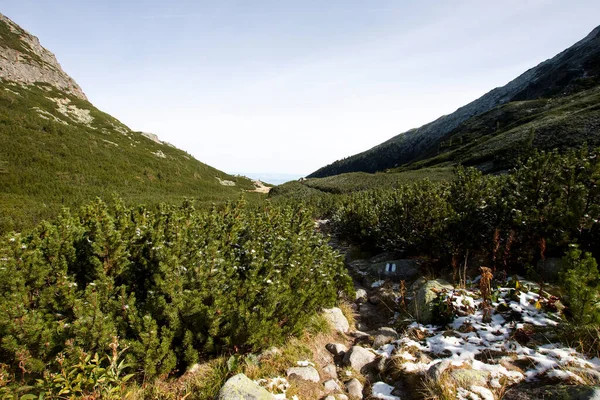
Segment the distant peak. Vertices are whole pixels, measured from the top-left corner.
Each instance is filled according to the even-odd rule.
[[[46,83],[86,101],[86,96],[79,85],[63,71],[54,54],[42,46],[38,38],[30,34],[9,18],[0,13],[0,78],[9,81],[29,85],[39,82]]]

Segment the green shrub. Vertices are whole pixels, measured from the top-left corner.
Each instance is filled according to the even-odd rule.
[[[600,299],[600,274],[598,270],[598,264],[591,254],[587,252],[584,253],[574,244],[571,249],[563,259],[565,266],[565,270],[561,275],[561,284],[568,302],[571,318],[576,325],[583,325],[596,324],[600,323],[600,310],[597,303]]]
[[[327,239],[315,231],[311,211],[301,206],[250,208],[242,201],[211,212],[198,211],[188,202],[179,207],[161,206],[155,213],[143,207],[129,208],[117,201],[110,206],[99,200],[86,206],[75,217],[65,211],[55,222],[44,222],[30,232],[6,235],[0,243],[0,363],[8,365],[12,374],[23,370],[26,377],[39,377],[45,369],[58,370],[56,356],[64,352],[67,343],[87,354],[105,354],[116,336],[129,349],[125,356],[134,370],[147,378],[182,371],[202,358],[229,351],[246,352],[282,342],[287,336],[299,334],[318,308],[334,305],[341,291],[353,291],[340,256],[327,245]]]

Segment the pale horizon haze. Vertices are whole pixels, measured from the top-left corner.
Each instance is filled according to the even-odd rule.
[[[500,2],[459,0],[454,2],[366,1],[146,1],[2,0],[0,11],[31,33],[39,37],[42,45],[54,53],[65,71],[77,81],[94,106],[114,116],[134,130],[150,132],[188,152],[201,161],[229,173],[304,176],[333,161],[364,151],[398,134],[452,112],[574,44],[600,24],[600,1],[509,0]]]

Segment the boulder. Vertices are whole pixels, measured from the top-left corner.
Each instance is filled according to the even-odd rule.
[[[322,370],[325,376],[326,377],[334,379],[338,378],[337,377],[337,369],[335,365],[333,364],[329,364],[322,368]]]
[[[395,259],[393,260],[388,260],[374,263],[369,267],[368,271],[371,275],[381,277],[388,277],[397,280],[412,280],[419,274],[420,260],[408,259]]]
[[[350,327],[348,321],[341,310],[342,309],[336,308],[329,309],[324,309],[323,314],[328,321],[335,330],[341,333],[347,333]]]
[[[363,399],[363,386],[358,379],[354,378],[345,383],[346,389],[348,393],[352,398],[359,399]]]
[[[449,283],[441,279],[427,280],[421,285],[415,288],[414,289],[414,297],[411,306],[411,311],[414,315],[417,321],[423,324],[430,324],[432,321],[432,308],[433,302],[437,297],[436,291],[439,291],[444,289],[451,290],[454,288]]]
[[[348,350],[346,346],[342,344],[338,343],[330,343],[325,346],[328,351],[335,356],[340,355],[344,353]]]
[[[360,288],[356,290],[355,295],[355,300],[358,302],[366,300],[367,296],[367,293],[365,289]]]
[[[338,392],[341,391],[341,387],[339,385],[335,380],[331,379],[324,382],[324,386],[326,393]]]
[[[345,365],[351,366],[355,371],[360,373],[364,367],[373,362],[374,362],[377,356],[374,353],[363,347],[357,346],[353,346],[350,350],[345,353],[343,361]]]
[[[541,399],[564,400],[600,400],[600,387],[596,386],[570,385],[559,384],[553,385],[536,386],[529,384],[520,384],[509,389],[505,394],[503,400],[528,400]]]
[[[310,366],[305,366],[301,367],[295,367],[289,368],[286,372],[286,376],[290,377],[294,376],[302,380],[314,382],[320,382],[320,377],[318,371],[314,367]]]
[[[435,381],[439,381],[440,380],[442,375],[451,365],[451,361],[448,359],[443,359],[442,361],[433,365],[428,368],[427,374],[431,379]]]
[[[376,333],[374,334],[374,338],[373,347],[376,349],[384,345],[392,342],[398,339],[398,334],[394,329],[387,327],[383,327],[378,329]]]
[[[452,369],[449,374],[450,378],[459,386],[464,388],[468,388],[472,386],[486,386],[491,373],[487,371],[476,370],[472,369],[459,368],[457,369]]]
[[[220,400],[272,400],[273,396],[266,390],[258,385],[243,374],[239,374],[229,378],[220,390],[217,399]]]

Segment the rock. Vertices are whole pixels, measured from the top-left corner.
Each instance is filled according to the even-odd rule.
[[[323,400],[336,400],[336,398],[334,396],[330,395],[329,395]]]
[[[335,356],[345,353],[348,350],[346,346],[342,344],[338,343],[330,343],[325,346],[328,351]]]
[[[266,358],[272,358],[278,355],[282,355],[281,350],[276,347],[271,347],[270,349],[263,351],[258,357],[258,361],[262,360]]]
[[[378,329],[374,336],[373,348],[377,349],[384,345],[392,342],[398,339],[398,334],[394,329],[387,327],[383,327]]]
[[[362,331],[369,330],[369,326],[364,323],[360,321],[359,321],[356,326],[356,328],[360,331]]]
[[[444,360],[429,367],[427,374],[431,379],[435,381],[439,381],[440,380],[442,375],[451,365],[451,361],[447,359],[444,359]]]
[[[377,356],[372,352],[363,347],[357,346],[353,346],[350,350],[345,353],[343,361],[345,365],[351,366],[355,371],[360,373],[364,367],[371,363],[375,360]]]
[[[332,308],[330,309],[324,309],[323,312],[325,317],[329,322],[335,330],[341,333],[347,333],[350,327],[348,321],[341,310],[342,309],[336,308]]]
[[[318,371],[314,367],[310,366],[303,367],[295,367],[289,368],[286,372],[287,377],[295,376],[302,380],[314,382],[320,382],[320,377]]]
[[[46,83],[83,100],[87,100],[86,96],[76,82],[63,71],[54,54],[49,51],[40,44],[39,39],[22,29],[10,19],[0,13],[0,24],[6,24],[6,27],[18,36],[18,45],[0,46],[0,79],[28,84],[32,84],[41,82]]]
[[[273,396],[266,390],[258,385],[243,374],[238,374],[227,380],[223,387],[220,390],[217,399],[220,400],[272,400]]]
[[[384,278],[386,277],[393,278],[397,280],[410,280],[415,278],[419,273],[420,261],[412,259],[395,259],[393,260],[388,260],[374,263],[369,267],[368,271],[371,275]]]
[[[361,288],[359,289],[357,289],[356,292],[355,299],[357,302],[366,300],[367,296],[367,291]]]
[[[415,295],[411,305],[411,309],[417,321],[424,324],[428,324],[432,322],[433,315],[432,314],[432,303],[438,297],[434,290],[451,290],[454,288],[449,283],[441,279],[427,281],[419,287],[415,289]]]
[[[338,391],[341,391],[341,387],[339,385],[335,380],[332,379],[325,382],[324,381],[324,386],[326,393],[330,393]]]
[[[449,374],[450,378],[460,387],[468,388],[472,386],[486,386],[490,375],[489,371],[483,371],[471,369],[457,368],[459,369],[452,369]]]
[[[322,368],[322,370],[326,377],[334,379],[338,378],[337,377],[337,369],[335,365],[333,364],[329,364]]]
[[[349,400],[348,396],[347,396],[344,394],[336,394],[336,399],[339,400]]]
[[[354,378],[345,383],[346,389],[349,395],[353,398],[359,399],[363,399],[363,386],[358,379]]]
[[[600,399],[600,387],[594,386],[563,385],[563,384],[536,386],[529,384],[522,384],[511,387],[505,394],[503,400],[533,400],[541,399],[564,400],[596,400]]]

